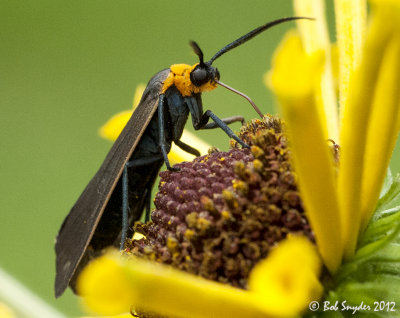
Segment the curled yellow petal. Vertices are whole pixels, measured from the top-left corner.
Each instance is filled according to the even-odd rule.
[[[326,128],[325,135],[326,139],[330,138],[337,141],[339,133],[338,116],[338,112],[331,60],[331,47],[325,15],[325,6],[323,0],[294,0],[294,7],[296,16],[301,16],[314,18],[314,21],[304,20],[298,20],[297,23],[299,32],[305,52],[309,54],[319,51],[324,52],[325,58],[325,64],[323,68],[319,84],[315,88],[315,99],[320,117],[320,120],[327,123],[324,129]]]
[[[317,52],[312,55],[307,55],[302,48],[300,39],[293,33],[286,37],[274,56],[273,68],[269,76],[269,85],[277,96],[279,101],[288,132],[295,172],[298,176],[298,182],[302,199],[305,205],[306,213],[316,237],[317,244],[323,260],[326,265],[331,272],[336,271],[341,262],[342,256],[342,246],[340,222],[333,157],[326,140],[323,125],[320,119],[314,97],[314,91],[315,83],[319,83],[319,78],[323,65],[323,56]]]
[[[304,237],[290,237],[275,248],[267,259],[259,263],[252,272],[249,279],[249,291],[239,289],[223,284],[207,280],[172,268],[164,265],[136,258],[127,258],[122,256],[117,252],[110,252],[94,261],[84,269],[78,281],[78,290],[86,306],[97,313],[109,315],[127,312],[133,307],[145,312],[151,312],[172,317],[198,318],[203,317],[239,317],[293,317],[303,311],[311,300],[316,300],[321,296],[322,288],[318,280],[320,269],[320,260],[315,246]]]
[[[265,75],[264,80],[266,85],[272,88],[275,94],[280,98],[284,98],[287,100],[296,100],[299,98],[309,98],[313,93],[315,87],[319,81],[324,59],[322,51],[317,51],[312,57],[308,58],[303,48],[299,34],[294,30],[290,30],[285,36],[280,46],[277,50],[273,62],[273,70]]]
[[[263,305],[258,303],[252,293],[208,280],[173,269],[167,266],[140,259],[128,259],[121,257],[119,253],[110,253],[95,260],[82,272],[78,282],[78,289],[86,306],[100,314],[118,314],[129,311],[132,307],[142,310],[172,317],[198,318],[203,317],[217,317],[222,318],[227,317],[285,317],[285,315],[267,312]]]
[[[318,279],[320,272],[320,259],[316,248],[307,238],[299,236],[291,236],[287,239],[279,243],[277,247],[271,251],[267,258],[256,265],[252,271],[249,280],[249,288],[260,301],[270,308],[276,308],[277,311],[283,308],[287,309],[291,308],[294,314],[301,312],[311,301],[320,299],[323,289]]]
[[[126,274],[119,264],[119,258],[114,254],[113,256],[100,258],[90,263],[82,272],[79,278],[77,286],[80,295],[84,297],[85,306],[92,311],[104,315],[114,315],[129,312],[131,303],[132,305],[138,297],[136,290],[131,288],[131,284]]]

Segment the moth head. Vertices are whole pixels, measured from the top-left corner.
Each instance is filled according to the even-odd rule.
[[[192,41],[190,43],[195,53],[199,58],[199,62],[195,68],[191,71],[190,75],[190,79],[193,84],[198,87],[208,82],[215,83],[213,82],[219,81],[220,77],[220,73],[219,73],[218,69],[211,66],[211,63],[204,63],[203,53],[199,46],[196,42]]]

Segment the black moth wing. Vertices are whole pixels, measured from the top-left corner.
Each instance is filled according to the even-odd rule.
[[[163,83],[169,73],[169,69],[166,69],[156,74],[149,82],[144,92],[141,100],[125,127],[118,138],[113,145],[98,171],[89,183],[77,201],[64,221],[56,238],[55,248],[56,254],[56,269],[55,292],[56,297],[59,297],[67,287],[80,263],[93,235],[113,191],[122,174],[125,165],[131,156],[150,121],[158,107],[158,102]]]

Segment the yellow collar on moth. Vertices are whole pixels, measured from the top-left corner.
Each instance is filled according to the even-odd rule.
[[[190,74],[194,68],[198,65],[198,63],[192,66],[185,64],[177,64],[171,65],[169,74],[165,81],[164,81],[162,89],[162,93],[165,93],[167,89],[173,85],[178,89],[182,96],[190,96],[193,94],[199,93],[212,90],[217,87],[217,83],[213,82],[208,82],[200,86],[196,86],[191,82],[190,78]]]

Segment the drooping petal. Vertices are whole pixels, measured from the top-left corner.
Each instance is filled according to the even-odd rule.
[[[320,120],[327,123],[324,129],[326,128],[325,135],[326,139],[330,138],[338,142],[339,131],[338,118],[338,109],[336,100],[336,96],[332,71],[331,56],[331,46],[325,16],[325,8],[323,0],[294,0],[294,7],[296,16],[301,16],[314,18],[314,21],[302,20],[298,20],[297,23],[304,48],[307,54],[312,54],[317,51],[324,51],[325,59],[325,64],[321,76],[321,81],[315,88],[315,99],[320,116]]]
[[[342,258],[342,244],[340,222],[333,157],[326,140],[323,127],[324,122],[320,121],[314,97],[315,85],[319,85],[320,75],[323,68],[323,52],[316,52],[312,55],[308,55],[304,52],[299,37],[291,32],[283,41],[274,58],[273,69],[269,75],[268,83],[278,98],[287,127],[288,131],[295,171],[298,176],[298,182],[307,215],[316,237],[318,247],[324,262],[331,272],[336,272]]]

